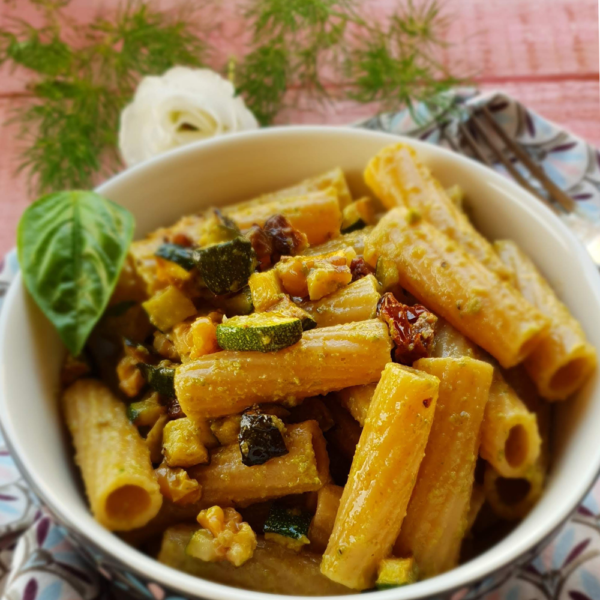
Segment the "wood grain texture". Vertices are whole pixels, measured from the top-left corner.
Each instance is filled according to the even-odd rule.
[[[444,51],[443,61],[471,75],[483,90],[503,90],[516,97],[544,116],[562,124],[600,147],[600,96],[598,84],[598,0],[445,0],[445,11],[454,17],[446,37],[453,45]],[[19,146],[13,126],[2,130],[0,146],[0,256],[14,245],[16,224],[21,213],[30,200],[25,175],[15,173]],[[306,124],[312,123],[347,124],[373,114],[373,107],[356,105],[349,102],[337,102],[320,108],[307,98],[301,98],[299,108],[282,112],[278,122]],[[224,0],[220,14],[226,16],[211,28],[210,37],[222,59],[242,52],[247,35],[236,4]],[[12,73],[5,67],[0,70],[0,121],[4,121],[11,110],[26,95],[27,74],[19,70]],[[68,10],[72,19],[87,21],[100,11],[110,11],[118,4],[118,0],[73,0]],[[397,0],[368,0],[369,14],[385,18],[397,5]],[[18,2],[18,15],[28,21],[36,16],[28,3]],[[183,0],[154,0],[152,5],[175,9],[182,6]],[[4,22],[8,15],[15,13],[4,3],[0,3],[0,22]]]

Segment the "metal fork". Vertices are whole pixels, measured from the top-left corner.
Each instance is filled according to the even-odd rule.
[[[516,143],[511,139],[493,117],[488,108],[484,107],[470,110],[468,120],[458,122],[458,142],[446,131],[448,123],[440,129],[442,137],[454,151],[471,157],[490,167],[496,162],[500,162],[515,181],[541,201],[563,220],[570,227],[585,246],[596,265],[600,267],[600,228],[576,214],[576,202],[548,177],[541,166],[537,163]],[[517,167],[519,165],[528,171],[532,179],[537,181],[539,188],[534,187],[523,175]],[[477,133],[479,141],[474,140],[471,129]],[[490,154],[495,160],[490,161]],[[502,147],[497,141],[502,141]]]

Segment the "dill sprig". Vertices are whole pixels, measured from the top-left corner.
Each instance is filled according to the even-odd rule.
[[[261,123],[269,125],[289,100],[290,90],[301,88],[309,91],[316,100],[327,100],[333,87],[339,97],[363,103],[376,103],[380,110],[407,107],[412,110],[416,101],[423,101],[436,103],[446,90],[465,81],[451,75],[436,58],[439,49],[444,46],[443,37],[449,19],[443,16],[437,0],[427,0],[416,5],[412,0],[400,4],[395,13],[381,23],[364,15],[369,4],[350,0],[254,0],[246,11],[254,32],[251,50],[238,72],[238,89]],[[334,83],[326,77],[338,77]],[[339,74],[346,76],[340,81]]]
[[[130,99],[141,76],[161,73],[175,65],[202,66],[207,52],[206,45],[191,27],[189,17],[180,14],[172,15],[152,10],[144,3],[128,1],[110,19],[99,16],[87,25],[72,22],[64,12],[69,0],[32,0],[46,17],[44,27],[36,29],[21,21],[14,21],[11,27],[0,30],[0,64],[6,62],[33,72],[37,77],[29,87],[32,97],[30,102],[15,111],[10,121],[19,125],[19,136],[24,145],[20,170],[26,170],[37,191],[42,192],[61,189],[90,187],[99,174],[113,173],[120,163],[117,150],[117,134],[120,111]],[[73,46],[65,40],[78,40]]]
[[[211,4],[209,0],[189,2],[187,13],[165,13],[140,0],[123,0],[116,13],[97,17],[88,24],[74,23],[68,16],[69,0],[28,0],[42,13],[44,25],[38,28],[16,19],[0,30],[0,64],[7,63],[34,73],[30,101],[12,115],[12,122],[17,124],[24,147],[20,168],[26,170],[37,192],[90,187],[101,174],[111,173],[120,166],[117,139],[120,110],[129,102],[141,76],[162,73],[174,65],[201,66],[208,62],[223,63],[220,57],[213,56],[207,44],[209,25],[202,30],[195,24],[204,22],[202,9]],[[411,108],[420,100],[439,108],[449,88],[464,81],[453,76],[437,59],[447,23],[436,0],[404,0],[385,22],[379,22],[368,15],[368,2],[357,0],[241,0],[251,39],[243,57],[231,57],[224,70],[261,124],[269,125],[285,107],[294,106],[307,91],[315,104],[336,98],[376,104],[380,110]],[[3,0],[14,7],[17,0]]]

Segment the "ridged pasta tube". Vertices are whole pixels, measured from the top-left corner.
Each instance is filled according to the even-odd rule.
[[[491,464],[498,473],[505,477],[513,478],[522,476],[534,465],[539,456],[541,442],[536,414],[530,411],[511,386],[507,384],[499,370],[495,368],[489,398],[481,431],[481,456]]]
[[[493,362],[495,368],[484,418],[481,428],[481,455],[495,466],[496,470],[508,477],[517,477],[529,469],[535,462],[539,454],[540,440],[536,415],[532,412],[515,391],[506,381],[494,361],[447,322],[440,318],[436,328],[436,334],[432,348],[432,357],[456,357],[467,356]]]
[[[339,236],[342,217],[337,194],[333,188],[329,188],[323,191],[318,191],[298,196],[281,198],[268,203],[250,204],[246,207],[230,209],[226,211],[228,216],[232,218],[241,230],[248,229],[254,224],[263,225],[272,215],[281,214],[289,220],[293,227],[304,233],[311,245],[321,244],[335,237]]]
[[[482,360],[485,354],[479,347],[464,336],[455,328],[442,318],[438,318],[436,325],[434,339],[430,349],[430,356],[439,358],[448,357],[452,357],[456,358],[466,356]]]
[[[373,226],[368,226],[361,229],[340,236],[322,244],[316,246],[312,246],[304,250],[301,254],[306,256],[310,256],[333,253],[348,248],[353,248],[357,255],[362,255],[364,250],[364,245],[368,235],[373,231]]]
[[[386,366],[376,390],[354,458],[348,481],[344,489],[333,531],[323,558],[321,572],[331,579],[355,590],[370,589],[374,585],[380,561],[388,555],[399,533],[422,459],[434,416],[438,392],[439,381],[435,376],[391,363]]]
[[[501,258],[515,273],[517,287],[526,299],[552,320],[550,328],[525,362],[528,373],[535,383],[541,396],[549,400],[564,400],[580,388],[596,367],[597,361],[597,352],[587,340],[580,324],[571,314],[566,306],[559,300],[551,287],[532,262],[513,241],[500,241],[495,244]]]
[[[222,209],[226,212],[244,210],[283,199],[287,198],[300,196],[319,191],[323,191],[332,188],[337,195],[341,210],[353,201],[343,170],[337,167],[320,175],[306,179],[294,185],[261,195],[253,199],[231,205]]]
[[[519,520],[525,517],[538,501],[543,492],[550,458],[550,429],[551,405],[539,401],[535,415],[539,424],[541,443],[539,455],[536,461],[521,476],[508,478],[504,477],[489,463],[486,467],[484,478],[484,489],[487,501],[495,514],[506,520]]]
[[[467,528],[467,522],[474,481],[474,471],[478,454],[480,430],[494,369],[488,364],[468,357],[458,358],[424,358],[415,362],[414,367],[440,379],[439,394],[434,419],[417,480],[395,548],[397,556],[413,556],[423,577],[431,577],[454,568],[458,563],[461,544]]]
[[[343,405],[359,424],[363,428],[367,416],[370,404],[376,389],[377,383],[368,384],[368,385],[348,387],[336,393]]]
[[[218,562],[205,562],[186,555],[186,547],[198,526],[183,524],[165,530],[158,559],[161,563],[198,577],[227,585],[264,593],[305,596],[322,596],[348,594],[348,589],[325,578],[319,571],[320,555],[305,551],[299,553],[284,547],[276,542],[265,540],[260,536],[253,557],[238,568],[226,561]]]
[[[373,275],[368,275],[319,300],[301,303],[301,307],[308,312],[317,323],[317,326],[322,327],[367,320],[376,317],[377,304],[380,298],[379,285]]]
[[[80,468],[92,512],[97,520],[108,529],[114,531],[126,531],[145,526],[158,512],[163,502],[156,476],[153,470],[148,447],[126,415],[125,405],[114,396],[106,386],[97,380],[83,379],[77,381],[64,392],[62,400],[66,423],[72,436],[76,462]]]
[[[430,170],[418,160],[415,150],[404,144],[395,144],[385,148],[372,158],[365,171],[365,180],[367,184],[388,209],[400,206],[413,209],[450,238],[461,245],[465,251],[474,257],[504,280],[511,281],[512,275],[510,268],[503,264],[495,252],[490,242],[477,232],[463,211],[450,199],[442,186],[432,175]]]
[[[379,256],[394,262],[398,270],[400,284],[430,309],[447,320],[462,333],[493,355],[506,368],[516,365],[529,355],[549,327],[550,320],[524,299],[520,293],[489,270],[457,244],[424,219],[414,221],[407,209],[397,208],[392,210],[381,220],[367,240],[365,248],[365,259],[374,266]]]
[[[194,467],[189,470],[190,476],[196,478],[202,487],[203,494],[199,504],[203,507],[241,505],[241,506],[294,494],[316,491],[329,482],[329,459],[326,448],[326,443],[316,421],[307,421],[302,423],[288,426],[284,437],[288,454],[268,460],[265,464],[248,467],[243,464],[239,446],[237,443],[219,448],[211,453],[211,464]]]
[[[256,403],[292,401],[339,390],[350,385],[367,384],[378,380],[386,364],[390,361],[391,343],[387,326],[378,320],[373,320],[315,329],[304,333],[301,341],[283,350],[268,353],[224,351],[201,357],[178,367],[175,376],[175,387],[178,399],[185,414],[195,420],[204,420],[241,412]]]
[[[326,548],[333,529],[341,498],[343,492],[343,488],[332,484],[328,484],[320,489],[317,493],[317,505],[315,514],[312,520],[308,534],[311,544],[310,549],[322,553]]]

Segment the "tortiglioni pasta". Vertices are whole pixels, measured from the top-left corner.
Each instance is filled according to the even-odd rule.
[[[511,242],[490,243],[477,232],[462,209],[464,192],[450,181],[439,182],[408,145],[396,144],[384,149],[367,165],[366,180],[388,211],[371,198],[355,200],[339,168],[245,202],[188,216],[133,243],[115,293],[89,344],[93,365],[76,356],[67,359],[62,376],[64,387],[63,404],[92,511],[100,522],[143,551],[156,547],[161,534],[160,562],[220,583],[271,593],[329,595],[407,585],[446,571],[475,554],[513,520],[524,518],[541,496],[550,464],[549,405],[539,398],[536,388],[549,399],[562,399],[581,387],[597,359],[579,326],[526,256]]]
[[[439,382],[436,377],[393,364],[388,364],[376,389],[354,458],[349,478],[343,493],[333,531],[323,558],[321,570],[327,577],[352,589],[363,590],[373,586],[379,562],[389,554],[402,524],[431,429],[438,395]]]
[[[73,439],[76,461],[81,470],[88,498],[95,518],[107,528],[114,531],[126,531],[146,525],[159,511],[162,501],[158,483],[150,461],[150,452],[137,430],[128,420],[124,405],[100,382],[90,379],[81,379],[72,384],[63,394],[62,403],[66,422]]]
[[[490,353],[505,367],[513,366],[526,358],[533,350],[549,326],[549,320],[530,304],[513,288],[501,280],[453,241],[425,220],[414,220],[410,212],[402,208],[396,208],[387,213],[366,241],[365,258],[374,267],[379,257],[394,261],[397,267],[401,285],[427,306],[447,320],[455,327]]]
[[[515,273],[517,287],[526,299],[551,320],[551,326],[525,362],[529,374],[537,386],[540,395],[549,400],[563,400],[579,389],[595,368],[597,361],[596,351],[587,340],[581,326],[571,314],[568,309],[557,297],[555,293],[530,259],[510,239],[494,243],[501,258]]]

